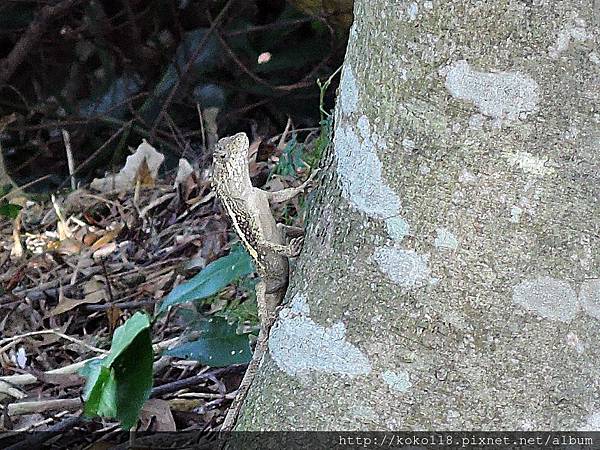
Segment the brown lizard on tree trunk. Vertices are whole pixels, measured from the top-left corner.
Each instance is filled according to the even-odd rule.
[[[276,309],[283,299],[288,286],[289,272],[288,258],[299,255],[303,240],[299,236],[286,245],[283,230],[285,226],[276,223],[268,204],[284,202],[300,194],[311,181],[317,171],[313,172],[308,180],[295,188],[289,188],[274,192],[268,192],[252,186],[249,172],[248,161],[249,142],[245,133],[239,133],[233,136],[220,139],[214,150],[213,160],[213,176],[212,185],[224,208],[232,221],[234,229],[253,260],[260,280],[256,287],[256,294],[260,324],[260,329],[254,353],[236,395],[221,427],[221,431],[230,431],[234,426],[244,400],[263,357],[266,353],[269,331],[275,320]]]

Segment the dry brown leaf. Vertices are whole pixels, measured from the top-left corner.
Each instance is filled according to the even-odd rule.
[[[182,157],[179,161],[178,169],[174,184],[174,188],[186,182],[190,176],[194,173],[194,170],[190,163]]]
[[[171,271],[140,285],[138,288],[138,292],[152,296],[155,299],[159,299],[163,297],[165,293],[163,289],[166,285],[172,281],[174,273],[174,270]]]
[[[17,120],[17,114],[13,112],[12,114],[1,117],[0,118],[0,133],[4,131],[6,127]]]
[[[83,248],[82,243],[76,240],[71,238],[67,238],[59,242],[57,249],[58,252],[64,255],[72,255],[79,254]]]
[[[123,224],[118,224],[114,229],[106,231],[101,237],[97,239],[91,247],[91,250],[94,252],[98,250],[107,244],[112,243],[116,238],[119,234],[123,228]]]
[[[59,298],[59,303],[52,310],[47,313],[46,318],[58,315],[68,311],[74,308],[83,303],[86,303],[84,299],[72,299],[61,295]]]
[[[88,246],[92,245],[99,239],[99,235],[95,233],[91,232],[87,232],[83,237],[83,243]]]
[[[36,429],[36,427],[43,423],[46,419],[42,414],[38,413],[34,413],[30,414],[20,415],[15,417],[12,425],[14,430],[24,431],[25,430],[27,431]],[[38,427],[37,430],[41,430]]]
[[[104,299],[108,299],[108,295],[105,286],[104,282],[99,280],[100,277],[97,276],[84,283],[83,290],[84,290],[85,298],[92,302],[96,303]]]
[[[54,195],[51,195],[51,199],[54,210],[56,215],[58,219],[57,226],[58,237],[61,241],[68,238],[72,237],[72,233],[68,224],[64,217],[61,209]]]
[[[36,377],[40,381],[44,383],[56,385],[62,388],[81,385],[85,382],[85,378],[75,373],[57,373],[45,372],[32,367],[27,371]]]
[[[194,206],[199,203],[200,204],[205,204],[212,200],[215,196],[215,195],[214,191],[210,190],[208,193],[204,194],[204,193],[196,197],[192,198],[188,198],[185,202],[186,204],[190,206]]]
[[[120,319],[122,314],[122,310],[119,308],[111,305],[106,311],[106,314],[108,322],[109,327],[109,331],[112,335],[112,333],[116,327]]]
[[[150,210],[173,198],[177,194],[173,193],[167,193],[149,203],[149,204],[140,211],[140,215],[142,218],[145,217],[149,210]]]
[[[59,290],[59,301],[57,306],[47,313],[46,317],[50,317],[58,315],[68,311],[82,304],[95,304],[107,298],[107,295],[104,286],[104,284],[94,279],[87,281],[84,285],[84,291],[85,297],[81,299],[73,299],[65,296],[61,287]]]
[[[112,253],[117,249],[117,245],[115,242],[111,242],[97,250],[93,253],[93,258],[97,259],[106,257]]]
[[[176,425],[172,414],[170,408],[169,402],[159,399],[148,399],[142,407],[140,414],[141,430],[148,430],[153,424],[152,431],[161,432],[165,432],[176,431]]]
[[[93,180],[90,186],[94,189],[102,192],[106,192],[114,190],[121,191],[125,191],[134,188],[138,179],[141,166],[145,164],[148,170],[143,169],[141,174],[144,180],[152,179],[153,181],[157,178],[158,170],[164,159],[164,155],[158,152],[149,144],[144,139],[134,153],[127,158],[125,165],[118,174],[108,176],[104,178]]]
[[[199,183],[195,173],[193,173],[186,178],[184,182],[180,186],[179,191],[180,191],[182,199],[187,202],[187,201],[191,196],[194,192],[194,191],[201,190],[202,186]]]
[[[153,187],[155,184],[155,178],[153,177],[148,165],[146,157],[144,158],[140,164],[137,171],[136,175],[135,182],[140,184],[143,187]]]

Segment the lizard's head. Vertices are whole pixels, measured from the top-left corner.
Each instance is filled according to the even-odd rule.
[[[243,131],[232,136],[221,138],[216,145],[214,149],[214,159],[215,163],[225,163],[229,160],[236,160],[240,158],[240,156],[244,158],[244,162],[247,156],[249,141],[247,136]]]

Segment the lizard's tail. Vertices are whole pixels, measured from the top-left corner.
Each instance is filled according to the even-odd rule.
[[[261,326],[254,353],[238,389],[235,397],[227,413],[220,430],[222,432],[232,431],[239,415],[242,405],[246,397],[255,375],[266,352],[268,345],[268,332]]]

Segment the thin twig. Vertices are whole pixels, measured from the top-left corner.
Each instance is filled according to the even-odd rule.
[[[60,283],[70,283],[70,275],[68,275],[63,277],[46,282],[30,288],[15,288],[13,292],[0,296],[0,306],[5,307],[15,302],[15,301],[22,302],[24,296],[31,301],[37,301],[46,296],[47,291],[52,291],[55,297],[57,294],[57,288]],[[81,276],[80,282],[86,281],[101,271],[99,267],[92,267],[88,269],[86,274]],[[78,286],[72,285],[68,285],[64,287],[65,291],[65,295],[69,295],[70,291]],[[131,270],[125,273],[134,272],[136,270]]]
[[[16,432],[23,432],[32,431],[44,425],[49,424],[62,417],[68,414],[70,411],[62,411],[52,415],[54,417],[49,417],[26,426],[25,427],[14,430]]]
[[[279,28],[288,28],[293,25],[304,24],[302,23],[313,22],[316,18],[325,19],[333,14],[325,14],[323,15],[307,17],[298,19],[286,20],[274,22],[266,25],[262,25],[246,27],[242,29],[230,31],[224,34],[229,37],[234,36],[267,30],[271,30]]]
[[[70,135],[66,129],[62,129],[63,140],[64,140],[68,166],[69,173],[71,185],[71,188],[73,191],[76,190],[76,183],[74,175],[75,170],[74,161],[71,145],[70,139]]]
[[[126,129],[132,125],[132,120],[123,124],[115,133],[111,135],[107,141],[106,141],[97,149],[84,161],[75,169],[71,175],[71,177],[78,174],[85,167],[94,159],[109,145]],[[63,187],[63,183],[58,187]]]
[[[188,378],[164,384],[153,388],[151,392],[151,397],[155,397],[180,390],[182,388],[195,385],[202,381],[221,375],[232,372],[244,370],[247,366],[247,364],[240,364],[238,365],[234,365],[222,368],[215,369],[209,372],[201,373]]]
[[[50,173],[41,177],[18,187],[19,190],[22,191],[27,188],[46,180],[47,179],[51,177]],[[12,191],[0,197],[0,201],[1,201],[14,194],[14,192]]]
[[[31,401],[12,403],[8,405],[7,410],[9,416],[25,415],[26,414],[47,412],[53,410],[76,410],[82,407],[82,403],[81,398],[68,398],[64,399],[47,399],[35,401]]]
[[[196,103],[196,108],[198,113],[199,119],[202,142],[203,149],[206,149],[206,137],[204,127],[204,120],[202,114],[201,108],[199,103]]]
[[[307,75],[301,80],[295,83],[287,85],[273,85],[261,77],[257,75],[246,66],[235,53],[219,32],[215,30],[215,34],[222,46],[226,51],[232,60],[237,64],[240,69],[256,82],[269,88],[275,91],[280,91],[287,92],[307,87],[313,85],[312,75],[332,56],[330,55],[314,67],[308,75]]]
[[[289,116],[287,122],[287,123],[283,133],[282,133],[276,148],[280,149],[278,150],[283,150],[284,148],[285,141],[292,124],[292,120]]]
[[[71,428],[76,425],[82,420],[80,415],[76,416],[71,416],[61,421],[46,429],[44,433],[35,433],[30,435],[24,440],[9,447],[6,447],[5,450],[29,450],[33,448],[41,448],[41,444],[47,440],[53,437],[55,433],[59,433]]]
[[[0,339],[0,345],[4,345],[0,349],[1,354],[17,342],[25,338],[40,335],[52,334],[82,346],[92,351],[103,354],[107,354],[108,351],[95,347],[73,337],[67,335],[59,331],[55,330],[42,330],[30,332],[16,336]]]
[[[40,380],[35,375],[26,373],[28,374],[18,374],[7,376],[0,376],[0,381],[12,384],[16,386],[27,386],[38,382]],[[45,375],[68,374],[76,373],[88,363],[93,360],[101,358],[101,356],[97,356],[59,368],[44,372]],[[168,348],[175,343],[179,341],[179,337],[159,342],[153,345],[153,352],[158,353]]]
[[[91,311],[104,311],[113,308],[117,308],[123,310],[133,308],[140,308],[146,306],[154,305],[158,300],[137,300],[133,301],[120,302],[113,304],[88,304],[84,305],[84,309]]]
[[[294,133],[303,132],[305,131],[312,132],[320,130],[320,128],[318,127],[310,127],[306,128],[297,128],[293,130]],[[273,143],[281,137],[283,136],[283,133],[282,133],[272,136],[268,141],[272,143]]]
[[[114,305],[115,301],[112,290],[111,281],[109,278],[108,272],[106,268],[105,258],[101,258],[101,265],[106,282],[107,289],[109,297],[109,301],[110,305]]]
[[[0,84],[3,84],[9,80],[20,65],[27,57],[31,51],[42,37],[51,21],[69,11],[75,5],[82,0],[65,0],[53,6],[46,6],[42,8],[37,16],[30,24],[26,32],[20,38],[7,57],[0,62]]]

